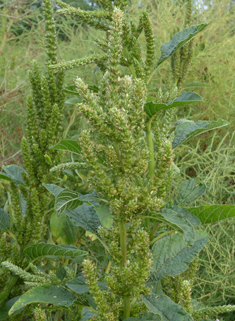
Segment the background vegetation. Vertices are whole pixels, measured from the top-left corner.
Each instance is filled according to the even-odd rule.
[[[234,101],[235,92],[234,88],[235,54],[234,42],[235,24],[235,5],[233,1],[223,0],[203,1],[203,7],[195,3],[193,18],[195,24],[206,21],[210,22],[209,27],[198,38],[197,46],[194,51],[194,58],[188,76],[187,83],[191,90],[195,90],[203,96],[204,104],[196,105],[178,111],[180,118],[211,120],[221,118],[229,120],[230,125],[221,129],[215,133],[210,132],[202,136],[196,145],[194,141],[178,149],[175,162],[181,171],[175,183],[176,187],[185,179],[197,177],[197,182],[205,182],[208,191],[195,205],[216,204],[234,204],[235,196],[234,183],[235,179],[234,162],[235,153],[234,140]],[[43,69],[45,54],[43,49],[44,33],[40,1],[12,0],[2,0],[0,4],[0,165],[7,165],[13,163],[21,164],[20,142],[25,130],[26,102],[26,97],[29,91],[29,83],[27,73],[32,60],[36,58]],[[234,272],[235,268],[234,253],[235,246],[234,233],[234,219],[220,224],[208,225],[207,230],[211,235],[211,239],[205,249],[200,255],[199,266],[193,290],[194,297],[209,305],[235,304],[235,289]],[[129,9],[131,15],[144,10],[148,11],[153,25],[157,49],[163,43],[169,41],[169,35],[175,26],[182,30],[183,23],[182,6],[184,1],[145,0],[141,1],[132,0]],[[70,60],[88,55],[94,52],[95,48],[94,40],[97,36],[91,28],[75,19],[63,18],[55,13],[56,22],[59,35],[59,59]],[[73,105],[66,104],[63,123],[64,131],[64,137],[71,137],[81,124]],[[71,85],[76,76],[82,77],[86,82],[95,84],[98,71],[94,70],[90,79],[92,65],[66,72],[66,84]],[[167,67],[165,63],[154,76],[153,90],[162,84]],[[68,3],[91,11],[95,3],[76,0],[67,0]],[[7,186],[0,182],[0,194],[1,198],[6,196]],[[231,321],[235,319],[235,313],[224,315],[224,320]]]

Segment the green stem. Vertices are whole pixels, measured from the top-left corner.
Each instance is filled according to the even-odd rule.
[[[149,244],[151,245],[155,243],[156,241],[160,239],[164,236],[169,234],[169,231],[161,234],[150,242]]]
[[[126,224],[125,222],[121,222],[119,223],[120,239],[120,243],[122,258],[122,265],[123,269],[126,265],[127,261],[127,235]],[[124,319],[128,318],[130,317],[131,305],[131,301],[129,296],[124,296],[123,299],[124,315]]]
[[[154,175],[155,161],[154,156],[154,147],[152,134],[151,127],[151,119],[146,123],[146,127],[147,143],[149,151],[150,158],[149,163],[149,178],[151,179]]]
[[[150,242],[153,238],[155,233],[158,228],[159,224],[159,222],[156,222],[156,223],[153,228],[150,234]]]

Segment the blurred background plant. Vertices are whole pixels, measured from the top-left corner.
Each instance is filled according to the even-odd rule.
[[[230,126],[221,129],[215,133],[208,133],[201,136],[196,145],[194,140],[186,146],[182,145],[177,151],[176,163],[181,171],[177,178],[176,186],[186,179],[197,177],[198,182],[206,182],[208,192],[193,205],[216,204],[234,204],[234,183],[235,179],[234,162],[235,153],[234,142],[234,103],[235,99],[234,80],[235,63],[234,59],[235,7],[234,1],[224,0],[198,0],[194,2],[193,17],[193,24],[206,21],[211,22],[206,30],[198,37],[198,41],[193,53],[194,57],[188,74],[187,89],[194,90],[201,94],[204,99],[204,104],[179,109],[178,115],[182,118],[211,120],[221,118],[229,120]],[[21,164],[20,142],[23,134],[26,114],[26,96],[29,91],[28,77],[25,70],[29,69],[31,61],[36,58],[40,66],[44,66],[45,54],[43,48],[44,34],[41,1],[13,0],[0,0],[0,165]],[[234,220],[230,220],[220,224],[208,225],[206,229],[211,235],[211,239],[199,259],[199,268],[193,291],[194,299],[199,299],[207,305],[235,304],[234,257]],[[132,16],[139,16],[139,12],[143,10],[148,11],[152,23],[156,41],[155,48],[159,48],[161,44],[170,40],[169,35],[174,25],[180,28],[184,25],[182,8],[185,4],[184,0],[130,0],[129,12]],[[74,18],[62,18],[55,12],[58,6],[54,5],[57,30],[59,34],[58,55],[61,60],[70,60],[88,55],[95,52],[94,40],[97,36],[97,32],[84,23]],[[77,116],[77,111],[71,102],[66,104],[63,124],[64,136],[71,138],[81,123]],[[67,72],[65,84],[70,85],[77,76],[82,77],[88,84],[97,84],[99,70],[94,69],[91,77],[90,72],[92,67],[88,65]],[[164,64],[152,77],[152,91],[164,86],[165,76],[168,65]],[[69,4],[87,10],[94,10],[96,6],[95,1],[77,0],[65,0]],[[8,187],[6,183],[0,183],[0,196],[4,203],[4,196]],[[231,313],[219,320],[234,321],[235,314]]]

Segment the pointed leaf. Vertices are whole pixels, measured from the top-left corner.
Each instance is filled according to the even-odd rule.
[[[156,297],[154,296],[156,295],[152,294],[151,295],[141,296],[142,300],[145,304],[149,310],[149,311],[153,313],[161,316],[161,320],[164,321],[193,321],[192,317],[179,305],[173,301],[167,296],[165,295],[161,295]]]
[[[80,95],[77,90],[77,87],[75,85],[71,85],[69,86],[68,86],[62,89],[63,92],[76,95],[79,96],[80,96]]]
[[[193,121],[185,120],[176,127],[174,140],[173,143],[173,148],[175,148],[181,144],[182,144],[195,137],[205,132],[209,131],[213,129],[220,128],[228,125],[229,123],[226,121],[219,119],[221,120],[211,121],[197,121],[195,124]]]
[[[182,234],[175,234],[168,237],[165,237],[156,242],[153,247],[153,258],[154,256],[153,272],[151,273],[150,280],[158,281],[165,276],[170,276],[179,275],[185,271],[188,267],[188,264],[192,262],[197,254],[199,253],[206,243],[209,237],[205,232],[195,231],[195,241],[192,247],[187,247],[184,239]]]
[[[10,214],[5,212],[1,207],[0,210],[0,229],[6,231],[4,232],[8,232],[10,229]]]
[[[3,180],[5,175],[5,179],[7,179],[13,182],[17,185],[26,185],[22,177],[22,172],[24,172],[26,171],[22,168],[16,165],[9,165],[7,166],[2,166],[2,168],[4,171],[5,172],[1,172],[1,174],[0,178],[3,178]],[[7,177],[9,178],[6,178]]]
[[[16,296],[18,297],[13,298],[8,301],[1,307],[0,308],[0,320],[3,321],[8,319],[9,321],[9,311],[14,304],[20,297],[21,296]],[[25,309],[23,308],[19,310],[12,314],[12,316],[14,316],[20,313]]]
[[[43,285],[45,286],[40,286],[32,289],[23,294],[19,299],[12,307],[9,312],[10,315],[23,307],[33,303],[37,303],[52,304],[56,306],[62,306],[67,307],[71,305],[73,305],[72,304],[76,298],[76,296],[74,295],[65,288],[61,286],[47,285]]]
[[[72,152],[76,154],[80,154],[81,152],[81,148],[78,143],[77,141],[73,140],[61,140],[60,142],[55,145],[51,147],[51,149],[60,150],[62,150]]]
[[[73,97],[69,98],[69,99],[65,101],[65,104],[74,105],[82,102],[82,99],[77,97]]]
[[[213,223],[222,220],[230,218],[235,217],[235,205],[205,205],[207,206],[192,207],[188,209],[194,215],[199,218],[203,225],[204,224]]]
[[[89,289],[87,285],[86,284],[86,280],[84,276],[79,276],[71,280],[69,280],[66,284],[66,286],[76,293],[79,294],[81,294],[89,292]]]
[[[205,29],[208,24],[204,22],[204,24],[197,25],[189,27],[173,35],[172,39],[170,42],[163,44],[160,48],[162,54],[160,58],[154,68],[155,69],[167,59],[171,56],[179,49],[182,47],[199,33],[203,30]]]
[[[181,211],[180,207],[175,206],[174,208],[165,208],[160,211],[160,213],[166,220],[174,225],[176,225],[179,229],[183,231],[184,238],[187,245],[192,245],[194,242],[195,237],[195,233],[194,228],[190,221],[190,219],[187,219],[187,215],[185,215],[184,211]]]
[[[152,101],[145,103],[145,106],[144,106],[146,114],[150,117],[154,116],[157,112],[161,110],[166,110],[175,107],[179,107],[196,102],[201,102],[202,100],[202,98],[197,94],[193,92],[183,92],[181,95],[172,101],[168,103],[156,103]]]
[[[64,190],[65,189],[61,187],[54,184],[47,184],[43,183],[42,185],[53,195],[56,197],[58,194]]]
[[[43,257],[61,257],[72,258],[80,256],[84,256],[88,254],[87,252],[81,250],[74,246],[70,246],[70,247],[66,246],[62,246],[45,243],[37,243],[39,244],[34,244],[28,247],[24,250],[25,254],[32,260]]]
[[[66,213],[69,217],[74,223],[75,225],[80,226],[86,230],[92,233],[97,234],[97,230],[98,228],[101,224],[100,220],[93,206],[89,205],[85,202],[84,204],[80,206],[73,210],[67,210]]]
[[[50,221],[50,226],[51,232],[54,237],[56,237],[57,241],[62,243],[63,244],[74,244],[76,241],[76,235],[79,229],[79,227],[74,225],[73,223],[68,216],[64,213],[60,214],[62,215],[57,215],[56,211],[54,211],[51,216]]]
[[[82,317],[80,321],[88,321],[92,319],[93,317],[97,315],[98,314],[96,314],[88,309],[89,308],[84,307],[82,311],[82,313],[81,317]]]
[[[62,190],[57,196],[55,200],[55,210],[57,211],[58,215],[62,213],[66,210],[70,209],[74,209],[83,203],[83,202],[79,200],[79,194],[76,192],[68,190]]]
[[[206,187],[204,183],[200,183],[200,184],[196,186],[195,179],[189,179],[189,180],[182,182],[182,183],[179,190],[177,198],[175,201],[175,202],[178,206],[178,204],[184,205],[182,204],[188,204],[196,200],[200,197],[205,194],[206,190]]]

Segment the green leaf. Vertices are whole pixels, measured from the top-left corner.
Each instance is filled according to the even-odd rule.
[[[72,191],[66,189],[66,190],[61,191],[56,197],[55,202],[55,209],[59,215],[62,213],[66,210],[70,209],[74,209],[83,203],[83,202],[79,200],[79,193]]]
[[[79,229],[79,227],[75,226],[68,216],[64,213],[58,216],[56,212],[57,211],[54,211],[51,216],[50,221],[50,226],[51,232],[54,237],[56,237],[57,241],[62,243],[65,244],[74,244],[76,241],[76,236],[77,232]]]
[[[192,262],[197,254],[200,252],[206,243],[209,237],[206,233],[199,231],[195,231],[195,241],[192,247],[187,247],[184,239],[182,234],[175,234],[168,237],[164,237],[156,242],[153,247],[153,255],[154,259],[153,268],[153,272],[151,273],[150,280],[154,280],[157,281],[161,279],[165,276],[170,276],[179,275],[185,271],[188,267],[188,264]]]
[[[172,101],[168,103],[156,103],[152,101],[145,103],[144,107],[146,114],[150,117],[154,116],[157,112],[161,110],[166,110],[175,107],[179,107],[196,102],[201,102],[202,100],[201,96],[193,92],[183,92],[181,95]]]
[[[88,286],[86,284],[86,280],[84,276],[79,276],[71,280],[69,280],[66,284],[66,286],[76,293],[79,294],[81,294],[89,292]]]
[[[169,42],[164,44],[160,47],[161,53],[162,53],[160,58],[154,68],[155,69],[167,59],[173,55],[176,51],[182,47],[199,33],[203,30],[205,29],[208,24],[209,23],[203,23],[205,24],[201,24],[189,27],[173,35],[172,40]]]
[[[9,213],[6,213],[1,207],[0,209],[0,229],[5,230],[3,231],[8,232],[10,229],[10,217]]]
[[[80,96],[80,95],[77,90],[77,87],[75,85],[71,85],[69,86],[68,86],[62,89],[63,92],[76,95],[79,96]]]
[[[230,218],[235,217],[235,205],[205,205],[207,206],[192,207],[187,209],[194,215],[199,218],[202,223],[203,224],[214,223],[219,221],[222,220]]]
[[[54,184],[48,184],[42,183],[42,184],[50,193],[56,197],[59,196],[57,195],[65,189],[61,187]]]
[[[12,307],[9,312],[10,315],[21,308],[33,303],[37,303],[52,304],[56,306],[62,306],[67,307],[71,305],[73,305],[72,304],[76,298],[76,296],[70,292],[65,288],[61,286],[47,285],[43,285],[45,286],[41,286],[31,289],[22,295],[19,299]]]
[[[178,204],[182,205],[184,204],[188,204],[196,200],[206,193],[206,187],[204,183],[200,183],[200,184],[196,186],[195,179],[189,179],[189,180],[182,182],[182,183],[179,190],[178,195],[175,201],[176,204],[179,205]]]
[[[84,307],[82,311],[82,313],[81,317],[82,317],[80,321],[88,321],[92,319],[92,317],[96,316],[97,314],[89,310],[88,308]]]
[[[51,147],[51,149],[60,150],[68,151],[76,154],[80,154],[81,152],[81,148],[77,141],[73,140],[61,140],[60,142],[55,145]]]
[[[98,201],[100,200],[100,199],[97,194],[96,191],[94,191],[90,194],[86,194],[84,195],[80,194],[79,196],[79,200],[83,201],[84,202],[88,202],[89,204],[94,206],[95,207],[99,207],[100,205]]]
[[[3,321],[9,319],[9,311],[17,300],[21,297],[20,296],[16,296],[18,297],[13,298],[8,301],[1,307],[0,308],[0,320]],[[12,316],[14,316],[20,313],[24,310],[24,306],[23,308],[19,310],[12,314]]]
[[[73,257],[83,256],[89,254],[86,252],[81,250],[74,246],[62,246],[45,243],[37,243],[39,244],[34,244],[28,247],[24,250],[25,254],[32,260],[43,257],[49,257],[51,258],[58,257],[75,258]]]
[[[152,294],[151,295],[141,296],[142,300],[146,306],[149,310],[151,312],[160,316],[162,321],[193,321],[192,317],[179,305],[173,301],[167,296],[165,295],[161,295],[156,297],[154,296],[156,295]]]
[[[84,204],[80,206],[73,210],[67,210],[66,213],[69,217],[74,223],[75,225],[80,226],[86,230],[92,233],[97,235],[97,230],[98,228],[101,224],[99,217],[95,210],[93,206],[89,205],[85,202]]]
[[[181,211],[181,208],[177,206],[174,206],[174,208],[165,208],[160,211],[160,213],[165,219],[166,220],[174,225],[176,225],[179,229],[183,231],[184,238],[187,245],[192,245],[194,242],[195,237],[195,233],[194,228],[190,221],[190,216],[188,218],[187,214],[189,213],[189,215],[193,216],[192,214],[187,211],[188,212]]]
[[[100,207],[96,208],[96,211],[100,220],[102,226],[106,227],[107,228],[111,228],[113,222],[112,217],[111,211],[110,210],[109,205],[101,205]]]
[[[199,135],[206,132],[214,129],[223,127],[228,125],[229,123],[226,121],[219,119],[220,120],[212,121],[200,121],[200,120],[195,123],[193,121],[187,120],[181,120],[181,122],[177,122],[179,125],[176,127],[174,140],[173,143],[173,148],[175,148],[182,144]]]
[[[22,177],[22,172],[24,172],[26,171],[22,168],[16,165],[10,165],[6,166],[2,166],[2,168],[4,171],[5,172],[1,172],[0,178],[6,179],[11,181],[15,183],[17,185],[26,185]]]
[[[82,99],[77,97],[73,97],[69,98],[69,99],[65,101],[65,104],[74,105],[82,102]]]

